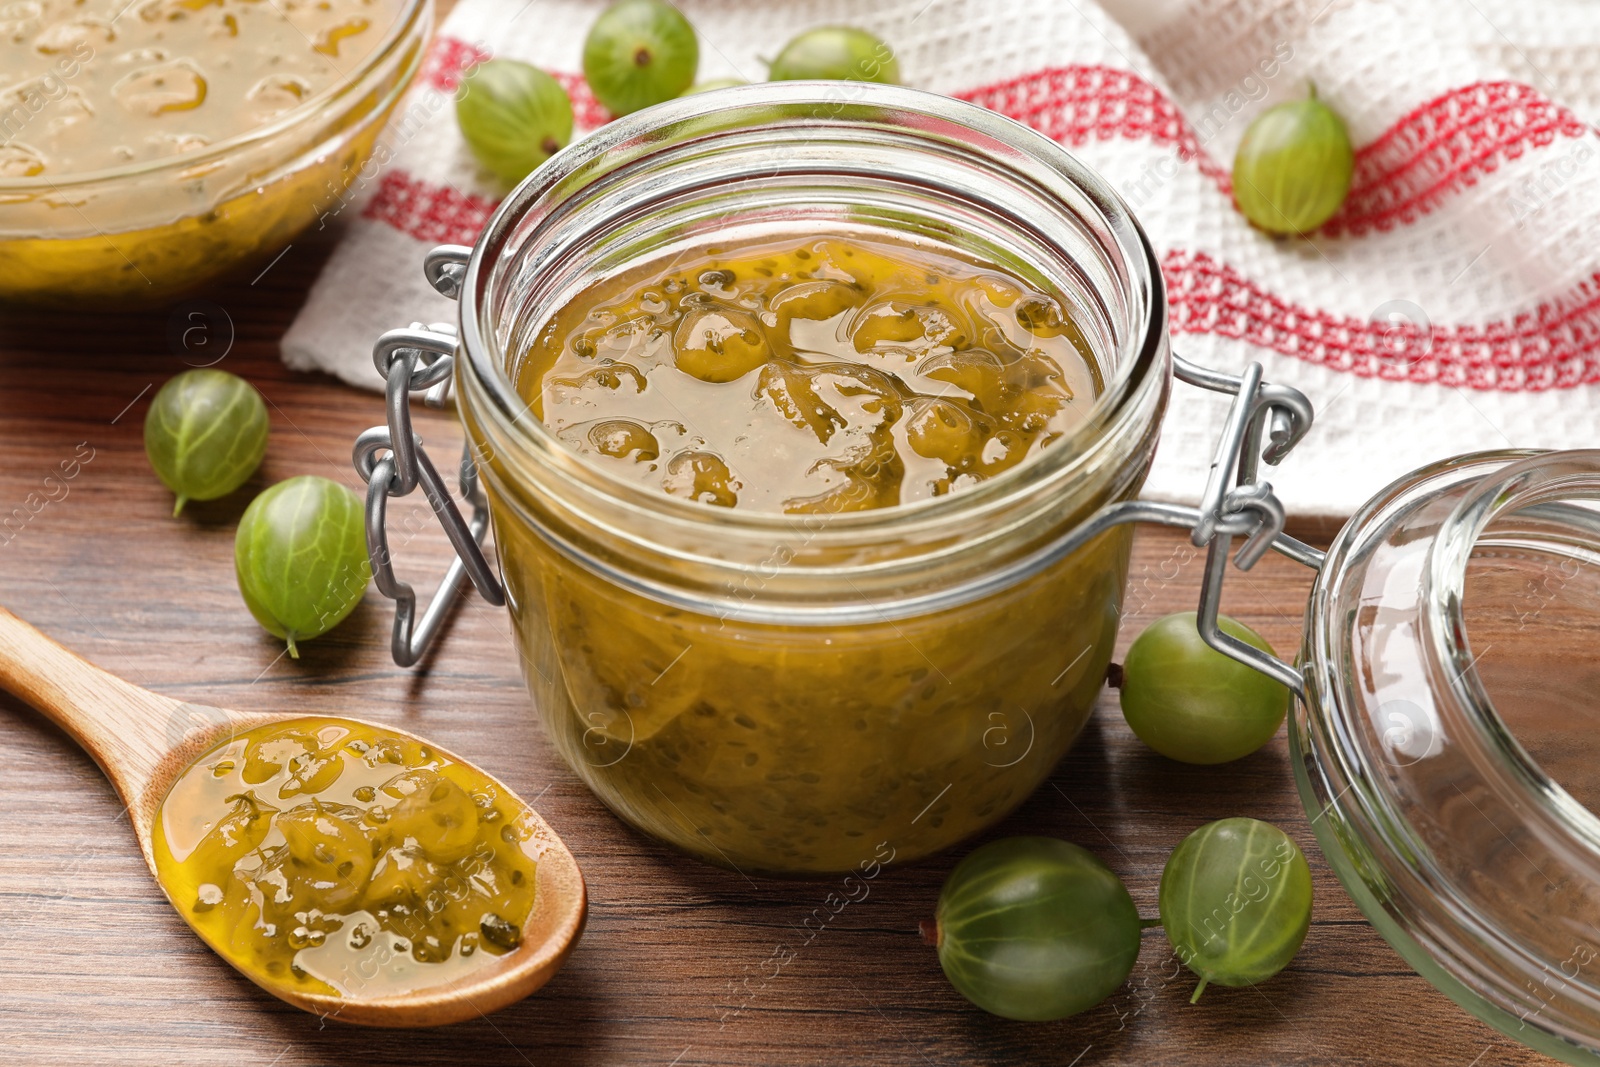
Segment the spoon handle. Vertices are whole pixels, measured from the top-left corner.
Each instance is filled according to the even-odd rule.
[[[0,606],[0,687],[39,710],[71,736],[100,766],[125,801],[137,807],[155,773],[176,745],[168,740],[166,727],[183,703],[129,684],[78,656]]]

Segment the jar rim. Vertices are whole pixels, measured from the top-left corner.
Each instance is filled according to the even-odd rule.
[[[956,512],[1003,500],[1048,468],[1069,472],[1091,456],[1086,444],[1101,439],[1133,409],[1153,374],[1164,372],[1167,313],[1163,281],[1155,251],[1125,201],[1105,179],[1044,134],[981,106],[927,91],[878,84],[794,81],[741,86],[673,100],[615,120],[548,159],[499,204],[474,245],[459,289],[461,370],[475,387],[461,395],[484,398],[497,423],[523,448],[580,459],[533,414],[508,374],[494,332],[489,299],[495,266],[515,230],[530,211],[560,203],[585,171],[597,168],[607,176],[689,128],[697,138],[739,132],[780,108],[828,110],[841,128],[882,113],[962,126],[1033,165],[1032,171],[1016,175],[1049,196],[1069,191],[1087,199],[1114,240],[1138,317],[1136,327],[1116,340],[1114,371],[1083,422],[1050,448],[998,476],[963,491],[885,508],[829,514],[826,534],[875,529],[890,523],[935,523]],[[773,511],[716,508],[648,489],[591,465],[609,497],[654,509],[688,524],[713,521],[724,528],[782,533],[816,517]],[[848,86],[849,103],[840,104],[841,86]]]
[[[199,151],[123,165],[53,176],[0,178],[0,195],[58,192],[169,171],[178,172],[232,155],[243,149],[275,139],[334,103],[349,97],[361,97],[368,89],[363,83],[373,71],[383,66],[412,37],[419,20],[428,23],[421,30],[424,39],[431,33],[433,0],[403,0],[385,37],[352,72],[268,123],[258,125],[205,147]]]

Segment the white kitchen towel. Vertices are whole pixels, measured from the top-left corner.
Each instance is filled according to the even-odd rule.
[[[1232,371],[1259,359],[1268,379],[1304,389],[1318,410],[1311,437],[1270,478],[1293,514],[1342,517],[1398,475],[1453,454],[1492,448],[1600,446],[1600,141],[1590,123],[1600,112],[1600,4],[1576,0],[1081,0],[681,0],[702,38],[700,77],[763,78],[762,57],[803,28],[836,22],[863,26],[892,43],[907,84],[968,98],[1043,130],[1105,175],[1130,201],[1160,253],[1173,309],[1173,345],[1189,359]],[[437,242],[472,244],[500,191],[474,164],[457,131],[450,97],[465,68],[489,54],[523,59],[557,73],[572,92],[581,129],[607,119],[574,71],[601,0],[460,0],[433,43],[426,67],[351,194],[327,209],[349,227],[283,344],[285,362],[378,389],[369,351],[376,336],[396,325],[453,318],[455,307],[426,286],[422,254]],[[1275,240],[1250,227],[1232,206],[1228,176],[1233,152],[1250,118],[1274,103],[1303,96],[1310,85],[1345,118],[1359,154],[1351,194],[1337,218],[1311,239]],[[1200,491],[1226,401],[1181,385],[1175,390],[1147,497],[1192,502]]]

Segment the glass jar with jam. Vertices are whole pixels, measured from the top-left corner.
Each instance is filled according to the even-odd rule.
[[[708,861],[750,872],[805,874],[851,870],[887,845],[902,859],[931,853],[996,822],[1031,793],[1082,729],[1103,681],[1117,627],[1130,542],[1126,527],[1107,530],[1061,559],[1038,552],[1107,504],[1134,496],[1150,462],[1170,369],[1152,251],[1113,191],[1058,147],[1022,126],[967,105],[904,89],[853,101],[854,89],[768,86],[659,110],[650,124],[622,123],[574,147],[513,194],[484,239],[459,372],[459,403],[492,507],[501,568],[532,698],[566,760],[604,802],[636,826]]]

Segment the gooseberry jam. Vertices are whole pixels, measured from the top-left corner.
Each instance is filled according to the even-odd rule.
[[[79,174],[191,152],[270,122],[328,89],[349,80],[364,59],[383,42],[402,9],[400,0],[129,0],[14,0],[0,6],[0,179]]]
[[[672,610],[620,591],[584,568],[571,566],[500,513],[498,537],[509,599],[520,608],[530,679],[559,749],[606,801],[636,824],[710,859],[745,870],[789,873],[848,869],[887,836],[904,856],[971,833],[1021,801],[1080,729],[1104,675],[1128,545],[1125,531],[1111,531],[1029,583],[951,610],[832,626],[760,625]],[[728,512],[791,516],[808,524],[802,544],[848,513],[891,513],[974,490],[1075,436],[1104,388],[1089,343],[1059,297],[963,250],[882,230],[837,229],[827,234],[742,236],[644,260],[592,282],[542,320],[510,374],[517,390],[551,434],[597,473],[696,503],[711,521]],[[789,565],[781,540],[754,592]]]
[[[1059,301],[1001,269],[937,247],[878,236],[738,243],[648,262],[599,283],[551,317],[528,350],[516,382],[536,414],[571,448],[617,475],[705,504],[799,514],[879,509],[955,492],[1011,469],[1063,437],[1081,422],[1101,388],[1086,341]]]
[[[450,983],[518,948],[534,904],[536,853],[532,811],[486,776],[414,739],[347,720],[305,717],[248,730],[206,753],[179,776],[161,807],[152,836],[158,876],[174,905],[218,953],[263,985],[314,994],[377,999]]]

